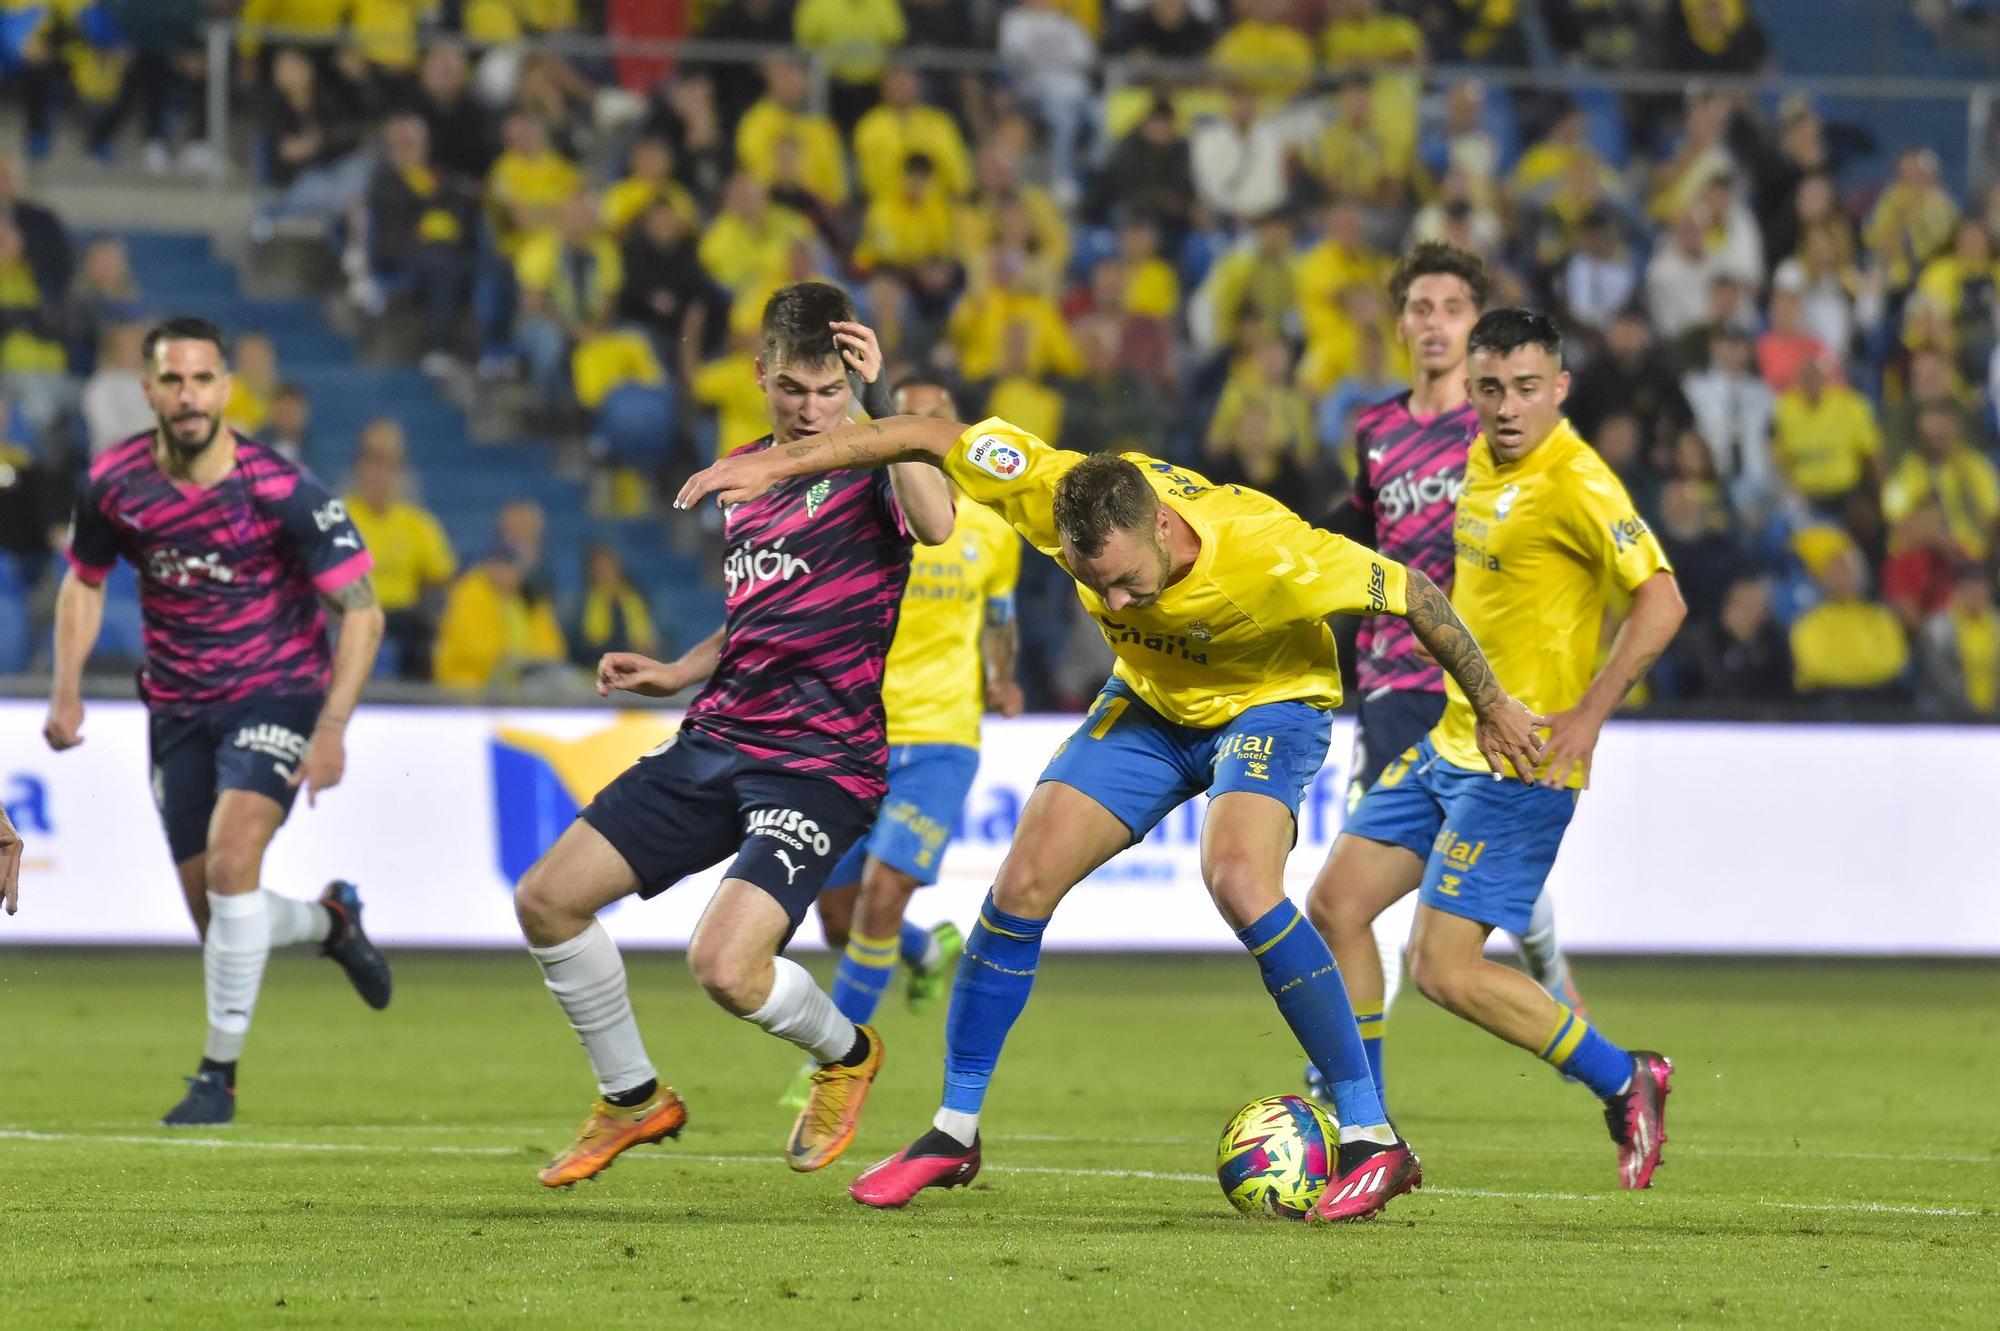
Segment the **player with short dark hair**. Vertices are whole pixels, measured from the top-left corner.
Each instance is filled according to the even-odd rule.
[[[912,1012],[927,1010],[943,992],[964,946],[961,931],[948,920],[926,929],[904,918],[916,888],[934,884],[979,765],[981,705],[1010,717],[1024,706],[1014,671],[1017,638],[1012,608],[1020,564],[1020,540],[1001,518],[981,505],[963,504],[948,541],[917,546],[885,672],[884,701],[890,750],[887,794],[869,835],[855,843],[830,875],[818,906],[828,944],[842,951],[831,995],[837,1008],[857,1024],[870,1021],[899,960],[910,970],[906,998]],[[895,391],[884,412],[954,420],[959,415],[950,393],[941,383],[907,378]],[[810,1064],[783,1096],[782,1103],[801,1107],[810,1093]]]
[[[790,1166],[801,1173],[824,1167],[846,1149],[883,1056],[879,1036],[844,1017],[803,968],[779,954],[848,847],[866,831],[884,794],[887,758],[881,684],[909,566],[911,537],[935,544],[953,531],[952,501],[943,479],[927,468],[902,468],[886,475],[846,471],[790,485],[724,511],[727,617],[723,627],[671,664],[614,652],[600,660],[597,689],[666,697],[705,679],[674,740],[644,756],[602,792],[519,882],[515,908],[531,952],[589,1056],[601,1092],[575,1141],[540,1172],[545,1186],[565,1186],[602,1171],[625,1149],[677,1134],[688,1113],[679,1096],[657,1078],[633,1018],[619,948],[595,917],[623,897],[658,895],[686,876],[734,856],[690,943],[688,966],[718,1005],[806,1051],[816,1063],[810,1099],[796,1120],[786,1149]],[[809,281],[780,289],[767,304],[756,372],[770,411],[772,433],[736,452],[753,456],[824,433],[847,417],[850,368],[872,383],[881,375],[880,347],[840,288]]]
[[[1424,573],[1449,594],[1453,584],[1453,521],[1467,456],[1479,427],[1466,382],[1467,340],[1489,294],[1489,278],[1480,257],[1443,242],[1419,243],[1401,257],[1389,281],[1399,334],[1410,354],[1414,387],[1361,413],[1355,426],[1355,479],[1348,499],[1331,516],[1328,527]],[[1445,709],[1445,674],[1416,641],[1405,622],[1390,615],[1362,619],[1356,640],[1357,711],[1347,804],[1350,812],[1391,761],[1419,742],[1437,723]],[[1378,1092],[1384,1094],[1383,1051],[1386,1017],[1402,981],[1408,921],[1384,915],[1375,924],[1380,977],[1363,963],[1345,973]],[[1574,1008],[1583,1006],[1555,937],[1552,905],[1546,892],[1537,898],[1528,929],[1515,940],[1531,972],[1544,988]],[[1306,1076],[1308,1094],[1325,1101],[1325,1089],[1309,1064]]]
[[[929,461],[1067,569],[1119,662],[1084,722],[1046,767],[966,946],[947,1019],[946,1091],[930,1132],[857,1178],[849,1192],[867,1206],[903,1206],[921,1189],[966,1184],[980,1169],[979,1113],[1006,1035],[1028,1000],[1048,919],[1069,890],[1197,793],[1210,796],[1202,837],[1202,872],[1218,909],[1254,958],[1283,1018],[1331,1086],[1341,1122],[1338,1167],[1314,1214],[1327,1221],[1365,1218],[1420,1182],[1420,1163],[1381,1111],[1346,993],[1328,947],[1283,894],[1283,863],[1295,839],[1297,807],[1323,760],[1341,687],[1328,618],[1357,611],[1407,615],[1423,641],[1479,702],[1479,741],[1500,760],[1532,761],[1536,718],[1497,687],[1476,644],[1425,575],[1308,525],[1275,500],[1244,487],[1222,486],[1143,454],[1081,456],[993,417],[976,426],[904,415],[716,464],[693,476],[678,497],[683,506],[710,494],[738,504],[820,469]]]
[[[1370,926],[1383,910],[1413,890],[1421,892],[1410,947],[1413,982],[1439,1005],[1542,1058],[1602,1099],[1625,1188],[1647,1188],[1660,1159],[1671,1063],[1657,1053],[1621,1049],[1530,978],[1482,955],[1490,931],[1524,932],[1585,784],[1601,726],[1672,639],[1686,612],[1670,564],[1615,474],[1561,414],[1569,384],[1559,331],[1539,312],[1508,308],[1483,315],[1468,336],[1471,397],[1482,431],[1471,447],[1455,520],[1455,601],[1469,629],[1489,645],[1498,682],[1546,717],[1549,733],[1538,761],[1501,763],[1477,737],[1479,714],[1454,679],[1440,724],[1387,768],[1352,813],[1312,891],[1308,906],[1344,969],[1366,977],[1376,957]],[[1603,666],[1592,676],[1610,587],[1614,583],[1633,599]]]
[[[146,648],[138,689],[148,709],[153,791],[189,909],[202,939],[209,1028],[202,1062],[183,1099],[162,1121],[169,1126],[221,1124],[234,1117],[237,1066],[271,947],[312,941],[340,964],[369,1007],[384,1008],[392,996],[389,966],[362,931],[360,898],[353,885],[335,880],[314,903],[284,897],[260,887],[263,856],[302,785],[310,803],[344,776],[344,734],[384,632],[370,578],[371,558],[342,503],[308,472],[222,423],[232,385],[222,332],[206,320],[176,317],[151,329],[144,338],[144,386],[158,425],[101,453],[77,502],[56,616],[54,669],[45,738],[58,752],[82,743],[81,672],[101,626],[107,576],[121,556],[138,569]],[[337,644],[329,651],[322,603],[338,622]]]

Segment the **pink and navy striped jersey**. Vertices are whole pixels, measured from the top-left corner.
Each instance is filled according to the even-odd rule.
[[[1363,411],[1356,423],[1358,462],[1352,500],[1375,534],[1375,549],[1392,560],[1422,571],[1447,593],[1451,590],[1455,555],[1453,527],[1469,449],[1479,430],[1476,413],[1469,403],[1423,421],[1412,415],[1407,392]],[[1393,690],[1444,691],[1442,669],[1424,660],[1406,620],[1389,616],[1364,618],[1357,636],[1357,686],[1362,698]]]
[[[686,715],[683,725],[795,771],[823,775],[859,799],[873,801],[885,794],[888,751],[881,691],[885,665],[909,571],[912,541],[884,469],[792,477],[758,499],[730,507],[725,514],[726,632],[715,672]],[[770,447],[768,436],[749,449]]]
[[[122,555],[138,570],[146,658],[139,678],[140,696],[152,707],[185,712],[262,694],[309,695],[325,692],[332,662],[320,600],[370,571],[373,563],[343,505],[314,476],[256,441],[238,436],[235,467],[208,490],[172,480],[153,456],[154,436],[150,431],[121,442],[95,460],[76,506],[67,554],[70,565],[85,583],[100,585]]]

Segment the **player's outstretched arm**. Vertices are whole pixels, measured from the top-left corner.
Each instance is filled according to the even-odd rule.
[[[648,697],[666,697],[708,679],[716,669],[726,629],[719,628],[672,663],[664,663],[637,653],[617,652],[605,654],[600,660],[597,677],[597,693],[603,698],[615,691],[625,691]]]
[[[1686,607],[1673,574],[1660,570],[1634,589],[1630,612],[1615,635],[1606,662],[1576,705],[1547,719],[1550,731],[1536,779],[1544,786],[1562,787],[1580,762],[1588,762],[1603,725],[1668,646],[1686,616]]]
[[[675,506],[685,511],[712,494],[724,505],[746,502],[761,495],[786,478],[835,470],[875,468],[901,462],[926,462],[939,467],[968,426],[921,416],[897,416],[861,424],[842,426],[826,433],[765,449],[725,457],[690,477],[676,497]]]
[[[1501,687],[1487,659],[1443,592],[1422,571],[1412,568],[1407,571],[1406,618],[1418,640],[1462,688],[1477,717],[1476,742],[1495,773],[1505,774],[1509,767],[1524,780],[1532,780],[1542,743],[1535,730],[1545,722]]]
[[[344,775],[344,736],[366,681],[370,678],[385,630],[385,614],[379,604],[370,576],[363,574],[324,597],[330,613],[337,617],[338,629],[328,693],[305,754],[292,774],[291,784],[305,787],[309,807],[316,805],[316,794],[337,785]]]
[[[72,569],[61,582],[56,608],[50,705],[44,729],[45,741],[58,752],[82,743],[81,725],[85,714],[80,689],[84,665],[99,636],[105,600],[105,585],[88,583]]]
[[[4,906],[5,913],[11,916],[17,912],[18,905],[20,865],[23,853],[23,843],[4,810],[0,808],[0,906]]]

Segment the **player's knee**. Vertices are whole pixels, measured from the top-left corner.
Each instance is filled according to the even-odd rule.
[[[1454,1013],[1464,1011],[1470,972],[1457,956],[1437,949],[1418,946],[1409,953],[1411,982],[1431,1001]]]
[[[697,936],[689,951],[688,965],[696,980],[719,1006],[738,1016],[746,1016],[762,1007],[769,995],[771,984],[771,960],[767,957],[751,957],[722,944],[707,943]]]
[[[1031,919],[1047,919],[1071,884],[1060,880],[1061,876],[1044,865],[1037,864],[1031,854],[1025,854],[1012,850],[1003,862],[992,889],[993,902],[1001,911]]]
[[[257,890],[261,855],[229,846],[219,846],[209,852],[206,867],[206,892],[218,895],[237,895]]]
[[[1240,930],[1254,923],[1279,903],[1283,895],[1281,883],[1249,857],[1217,857],[1207,868],[1207,885],[1217,908],[1231,928]]]
[[[1323,880],[1315,884],[1306,901],[1306,915],[1316,930],[1327,939],[1352,937],[1370,930],[1372,921],[1352,893],[1343,890],[1338,880]]]
[[[534,946],[548,946],[572,936],[575,931],[564,927],[572,921],[556,889],[554,878],[545,870],[544,863],[539,861],[522,877],[514,895],[515,912],[524,936]]]

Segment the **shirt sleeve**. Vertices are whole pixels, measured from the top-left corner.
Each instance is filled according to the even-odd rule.
[[[1081,454],[1054,448],[1036,436],[995,416],[966,429],[944,460],[944,471],[975,501],[991,509],[1038,549],[1053,553],[1061,547],[1052,515],[1058,479],[1083,459]]]
[[[1562,490],[1570,502],[1554,510],[1552,528],[1557,541],[1592,566],[1608,572],[1613,580],[1623,591],[1631,592],[1658,572],[1672,572],[1672,566],[1657,538],[1637,512],[1625,487],[1608,467],[1591,455],[1590,461],[1577,465]]]
[[[275,509],[289,542],[320,593],[328,596],[367,574],[373,567],[372,559],[344,504],[310,473],[301,471],[290,494],[276,502]]]
[[[117,530],[102,509],[103,489],[93,482],[77,492],[65,555],[69,564],[82,582],[94,587],[102,584],[114,567],[121,550]]]
[[[1345,537],[1313,527],[1297,517],[1286,515],[1245,545],[1247,557],[1265,592],[1265,602],[1256,617],[1271,628],[1287,623],[1321,621],[1335,614],[1402,616],[1407,612],[1407,570],[1403,565]]]

